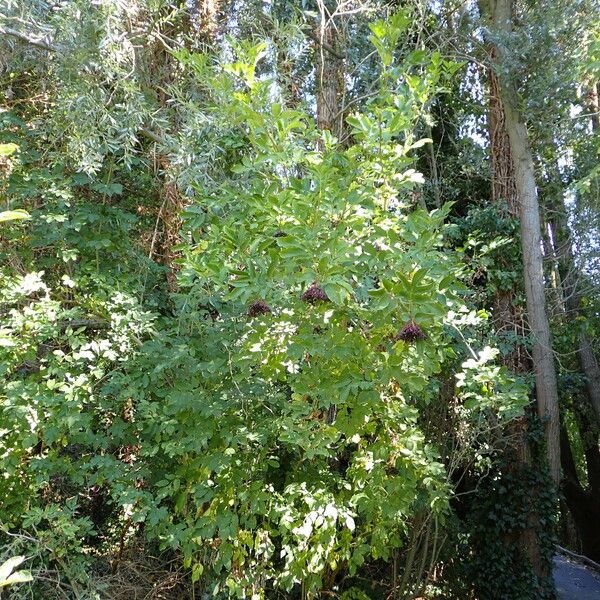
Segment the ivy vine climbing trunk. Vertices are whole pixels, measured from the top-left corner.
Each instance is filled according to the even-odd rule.
[[[491,184],[492,200],[500,213],[507,214],[511,217],[518,217],[519,206],[511,148],[505,121],[504,107],[500,95],[500,90],[498,77],[492,69],[488,69],[487,74],[489,94],[489,130],[490,140]],[[507,334],[514,334],[515,339],[522,337],[524,330],[523,316],[515,305],[515,290],[513,285],[511,288],[497,288],[494,299],[494,326],[497,331]],[[530,371],[531,365],[523,345],[516,343],[511,351],[504,359],[505,365],[515,373],[522,373]],[[511,265],[504,265],[509,269]]]
[[[479,0],[481,13],[487,17],[490,28],[489,41],[495,52],[499,95],[503,105],[505,121],[514,171],[515,186],[518,200],[525,287],[527,303],[527,318],[532,338],[532,356],[535,376],[537,407],[538,413],[544,424],[548,463],[553,480],[559,486],[561,476],[560,461],[560,430],[557,383],[548,316],[546,310],[540,214],[532,154],[526,125],[519,109],[519,97],[511,75],[511,63],[505,55],[506,39],[511,34],[513,15],[512,0]],[[503,38],[503,44],[498,43],[498,38]]]
[[[322,130],[329,130],[336,138],[341,139],[343,132],[343,112],[341,100],[343,96],[344,84],[344,65],[343,56],[340,52],[339,33],[333,18],[331,9],[324,0],[318,0],[320,16],[316,33],[313,37],[315,47],[316,116],[317,127]],[[336,405],[332,404],[329,409],[327,419],[331,424],[336,418]]]
[[[160,204],[150,250],[150,257],[156,256],[156,260],[167,267],[167,282],[170,290],[177,290],[177,274],[179,267],[177,260],[180,256],[176,248],[180,240],[181,219],[179,215],[187,202],[177,183],[177,170],[172,166],[171,148],[162,144],[157,144],[155,166],[157,178],[160,182],[158,186]],[[221,6],[219,0],[198,0],[190,5],[190,10],[184,13],[179,24],[175,27],[172,23],[164,32],[170,40],[176,38],[178,31],[194,31],[196,38],[194,42],[186,37],[186,45],[190,50],[199,45],[207,49],[215,45],[218,37],[221,13]],[[158,91],[157,100],[161,110],[168,112],[168,95],[167,90],[171,84],[176,70],[176,61],[171,52],[162,41],[157,41],[149,49],[149,69]],[[174,130],[178,124],[173,123]]]

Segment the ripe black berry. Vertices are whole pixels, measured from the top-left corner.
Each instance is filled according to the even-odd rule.
[[[263,300],[257,300],[252,302],[248,308],[247,314],[251,317],[255,317],[262,314],[268,314],[272,312],[268,304]]]
[[[314,304],[320,302],[329,302],[330,300],[328,296],[324,290],[314,281],[309,288],[301,295],[301,300],[308,303]]]
[[[403,326],[401,330],[398,332],[394,338],[394,341],[402,340],[411,343],[415,342],[419,340],[424,340],[427,336],[423,331],[415,322],[411,320]]]

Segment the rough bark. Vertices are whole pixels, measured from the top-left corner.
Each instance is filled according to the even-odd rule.
[[[518,217],[519,204],[515,182],[515,175],[509,137],[506,128],[504,109],[500,96],[498,76],[491,68],[487,70],[489,102],[488,116],[490,141],[491,183],[492,200],[501,214],[507,212],[511,217]],[[514,289],[498,289],[494,298],[493,314],[495,330],[500,333],[513,333],[517,336],[522,336],[525,332],[525,326],[521,312],[514,303],[516,293]],[[504,358],[503,362],[512,372],[519,373],[529,372],[531,368],[530,361],[523,345],[517,344],[510,353]]]
[[[327,10],[323,4],[321,12],[321,18],[316,33],[310,36],[314,40],[315,46],[316,109],[316,115],[317,127],[322,130],[329,130],[339,141],[343,133],[343,119],[342,100],[344,85],[344,64],[342,55],[339,51],[338,31],[333,21],[327,17]],[[328,410],[327,417],[328,422],[333,423],[336,417],[337,409],[335,405],[331,405]]]
[[[339,49],[339,34],[334,24],[323,15],[321,22],[313,38],[315,42],[316,109],[317,115],[317,126],[323,130],[329,130],[336,138],[341,139],[343,132],[343,120],[342,99],[344,88],[344,80],[343,61]]]
[[[585,333],[581,333],[579,337],[579,350],[578,352],[583,371],[586,377],[586,388],[596,417],[596,421],[600,424],[600,369],[589,338]]]
[[[492,69],[488,69],[487,74],[489,93],[489,127],[491,154],[490,152],[492,179],[492,201],[498,205],[506,204],[509,213],[513,216],[518,216],[518,201],[511,150],[510,141],[506,127],[504,109],[500,95],[500,85],[498,77]],[[491,59],[495,61],[496,55],[492,47],[491,52]]]
[[[505,61],[500,47],[492,43],[496,57],[496,64],[504,67],[498,81],[499,96],[503,104],[505,121],[514,170],[514,179],[518,199],[525,286],[529,327],[533,338],[532,356],[534,368],[538,414],[543,421],[548,452],[548,462],[552,478],[557,486],[560,482],[560,431],[557,382],[548,316],[546,310],[540,215],[533,161],[526,125],[519,111],[519,97],[511,81],[510,73],[506,73],[509,62]],[[512,0],[480,0],[480,7],[489,19],[495,34],[508,36],[512,28]]]
[[[199,39],[203,43],[209,46],[212,45],[217,37],[219,30],[221,6],[220,0],[196,0],[193,4],[193,12],[197,21],[196,25]]]
[[[600,100],[598,90],[598,83],[593,83],[590,87],[587,97],[587,105],[590,112],[591,117],[592,129],[596,132],[600,127]]]
[[[177,173],[172,164],[171,155],[171,148],[151,132],[144,131],[144,136],[157,143],[154,163],[159,192],[158,199],[160,203],[156,217],[155,225],[150,242],[149,257],[168,268],[166,277],[169,289],[174,292],[177,288],[177,273],[179,269],[176,259],[181,255],[174,248],[180,241],[181,220],[180,215],[186,201],[177,184]],[[175,38],[181,31],[185,33],[185,45],[189,50],[195,46],[190,35],[196,25],[197,38],[206,44],[216,35],[216,26],[219,7],[218,1],[200,0],[189,7],[193,10],[186,12],[181,23],[169,25],[164,32],[168,37]],[[156,41],[146,49],[149,73],[156,85],[158,102],[163,110],[169,111],[169,99],[167,91],[173,80],[177,61],[161,42]],[[177,124],[173,123],[173,129],[171,133],[175,133]]]
[[[172,168],[169,158],[162,154],[158,159],[158,175],[161,180],[160,192],[161,202],[149,253],[149,257],[168,267],[167,280],[170,290],[177,290],[177,274],[179,267],[175,261],[180,255],[173,249],[180,241],[179,234],[181,223],[180,213],[184,206],[184,199],[180,192],[176,183],[172,178]],[[161,226],[162,231],[159,231],[159,223]]]

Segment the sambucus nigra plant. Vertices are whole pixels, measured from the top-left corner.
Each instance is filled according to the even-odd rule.
[[[255,77],[263,46],[244,48],[231,66],[208,68],[206,60],[183,52],[178,56],[206,85],[213,100],[210,117],[237,126],[246,143],[233,178],[225,178],[220,186],[196,190],[203,215],[201,230],[195,223],[196,209],[191,210],[191,235],[180,280],[185,294],[201,304],[219,303],[219,319],[197,323],[189,302],[181,320],[201,335],[203,347],[184,345],[198,365],[193,374],[167,393],[167,404],[144,400],[174,424],[165,435],[157,425],[150,426],[154,461],[163,459],[167,475],[158,485],[155,510],[147,513],[154,534],[166,545],[182,549],[197,578],[210,565],[218,589],[225,585],[231,595],[262,594],[272,585],[290,590],[300,583],[308,594],[332,585],[339,573],[354,574],[366,560],[385,559],[409,542],[411,525],[417,516],[423,523],[443,519],[451,490],[442,460],[419,426],[419,409],[435,396],[441,363],[454,352],[443,323],[451,324],[461,305],[458,261],[442,248],[443,209],[428,213],[413,208],[412,190],[422,180],[413,167],[411,150],[427,141],[415,141],[413,132],[431,94],[452,66],[435,54],[428,62],[392,64],[393,46],[398,38],[394,20],[373,26],[374,40],[383,60],[380,95],[362,112],[347,118],[354,145],[342,145],[327,132],[318,131],[310,114],[286,108],[274,99],[272,81]],[[508,416],[523,403],[521,392],[502,395],[503,374],[483,366],[493,353],[478,363],[480,376],[493,376],[498,387],[486,400],[485,410],[496,412],[503,404]],[[480,392],[468,391],[475,378],[464,373],[462,383],[475,411]],[[243,313],[268,319],[240,319]]]

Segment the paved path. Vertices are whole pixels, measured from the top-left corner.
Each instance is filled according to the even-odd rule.
[[[600,574],[591,569],[558,554],[554,559],[554,577],[559,600],[600,600]]]

